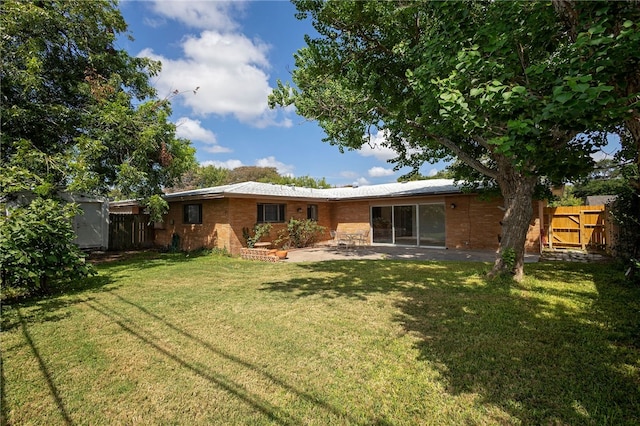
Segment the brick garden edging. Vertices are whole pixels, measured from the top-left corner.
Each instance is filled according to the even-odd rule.
[[[248,260],[255,260],[269,262],[278,262],[279,260],[278,256],[269,249],[259,248],[241,248],[241,258]]]

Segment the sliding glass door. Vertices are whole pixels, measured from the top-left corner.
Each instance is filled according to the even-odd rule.
[[[424,246],[445,247],[445,211],[444,204],[419,205],[419,216],[420,232],[419,245]]]
[[[421,246],[445,247],[445,213],[444,204],[426,204],[420,205],[377,206],[371,208],[371,224],[373,232],[373,243]]]
[[[394,206],[394,228],[395,244],[402,245],[417,245],[417,235],[418,229],[416,219],[416,205],[406,205],[404,206]]]
[[[373,243],[393,243],[393,231],[392,226],[393,222],[392,213],[392,206],[384,206],[382,207],[372,207],[371,212],[371,216],[373,235]]]

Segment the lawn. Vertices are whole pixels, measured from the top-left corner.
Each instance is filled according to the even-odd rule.
[[[486,282],[482,277],[489,264],[403,261],[341,261],[299,264],[254,262],[214,255],[150,254],[143,258],[100,264],[99,275],[86,281],[84,286],[43,300],[2,306],[2,406],[3,424],[314,424],[318,425],[511,424],[640,424],[640,289],[624,284],[621,273],[609,265],[554,263],[526,265],[527,279],[519,285],[502,281]]]

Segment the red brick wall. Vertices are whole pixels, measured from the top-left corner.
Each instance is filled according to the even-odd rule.
[[[257,219],[257,203],[263,203],[286,204],[284,223],[272,223],[272,229],[269,235],[262,238],[261,241],[273,241],[277,239],[280,231],[286,229],[286,223],[292,218],[299,220],[303,220],[307,218],[307,208],[309,204],[314,204],[318,206],[318,224],[325,227],[325,235],[320,239],[328,239],[330,227],[330,206],[327,202],[305,201],[299,201],[295,200],[291,201],[274,199],[259,199],[253,198],[241,199],[229,199],[229,220],[230,228],[228,249],[234,254],[238,254],[240,250],[245,244],[242,231],[244,227],[252,229],[256,223]]]
[[[163,229],[156,229],[156,234],[155,241],[156,245],[165,247],[170,245],[172,241],[172,237],[175,232],[180,238],[180,248],[184,250],[195,250],[201,248],[225,247],[224,242],[228,237],[228,227],[227,211],[228,200],[199,200],[197,201],[173,202],[169,203],[169,210],[167,214],[164,218]],[[202,224],[187,224],[183,223],[183,209],[185,204],[202,204]]]
[[[342,202],[335,202],[332,204],[331,215],[331,230],[335,230],[339,232],[347,232],[366,231],[370,230],[370,203],[367,201],[346,201]]]
[[[318,223],[326,228],[322,240],[329,240],[331,229],[341,232],[370,231],[370,206],[423,204],[426,203],[444,203],[446,219],[446,247],[453,249],[496,249],[498,245],[498,236],[501,231],[502,210],[498,207],[502,205],[502,200],[482,201],[476,195],[461,195],[422,197],[390,200],[322,202],[308,201],[286,201],[275,199],[239,198],[216,200],[202,200],[203,210],[203,224],[183,224],[183,204],[197,204],[199,201],[172,202],[164,223],[164,229],[156,229],[156,245],[168,246],[174,233],[180,236],[182,250],[192,250],[204,247],[209,248],[217,247],[226,249],[236,255],[245,244],[242,232],[243,227],[252,229],[257,219],[257,203],[286,203],[286,219],[285,223],[274,223],[269,236],[263,237],[262,241],[274,241],[278,236],[278,232],[286,227],[286,221],[291,218],[306,219],[308,204],[318,204]],[[529,228],[526,245],[527,251],[539,251],[540,222],[538,205],[534,202],[534,218]],[[455,204],[455,208],[450,208],[451,204]]]
[[[500,223],[503,218],[504,212],[501,208],[504,200],[500,199],[488,201],[479,199],[476,195],[446,196],[446,239],[448,248],[465,249],[497,249],[501,232],[501,227]],[[530,224],[525,245],[525,249],[530,252],[539,252],[540,224],[538,202],[533,201],[534,216]],[[451,208],[452,202],[457,207]]]
[[[332,207],[331,228],[343,232],[352,232],[360,230],[370,230],[370,206],[423,204],[434,203],[445,203],[446,223],[445,227],[447,248],[458,249],[497,249],[499,242],[498,237],[501,232],[500,222],[503,217],[503,211],[498,207],[503,205],[502,199],[491,201],[480,200],[476,195],[459,194],[450,196],[417,197],[389,200],[335,202]],[[534,217],[530,225],[526,243],[526,251],[538,252],[540,248],[539,244],[540,226],[538,203],[534,201]],[[451,204],[455,204],[455,208],[451,209]]]

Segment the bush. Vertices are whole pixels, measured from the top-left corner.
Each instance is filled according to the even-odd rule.
[[[255,224],[252,232],[246,227],[242,230],[246,245],[249,248],[253,248],[255,245],[263,236],[268,235],[272,228],[271,223]]]
[[[314,243],[325,231],[325,227],[321,226],[315,221],[310,219],[298,220],[291,218],[287,225],[288,227],[280,232],[278,238],[275,242],[276,245],[284,247],[291,247],[298,248],[307,247]]]
[[[44,294],[52,291],[55,286],[76,279],[85,277],[93,273],[92,265],[86,263],[83,252],[72,242],[76,236],[72,227],[72,218],[81,211],[74,204],[62,204],[58,201],[38,198],[28,205],[10,209],[0,226],[0,273],[3,284],[3,298],[9,294],[18,295]]]

